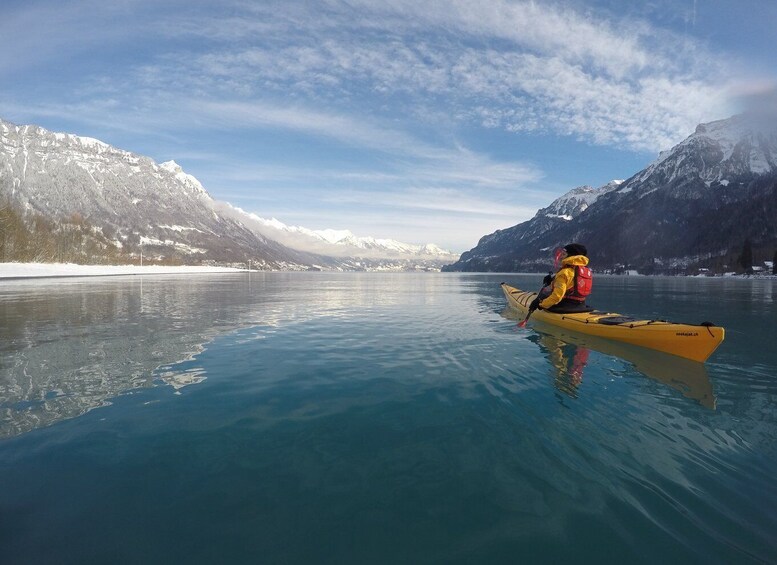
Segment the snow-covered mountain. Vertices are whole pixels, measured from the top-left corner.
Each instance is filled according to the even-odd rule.
[[[267,219],[228,204],[221,211],[264,236],[283,243],[292,248],[334,257],[348,257],[368,259],[399,259],[437,261],[443,263],[457,259],[458,255],[442,249],[434,244],[418,245],[400,242],[392,239],[375,238],[370,236],[358,237],[349,230],[337,230],[333,229],[313,230],[304,227],[287,225],[275,218]]]
[[[596,189],[587,185],[574,188],[553,201],[550,205],[539,210],[532,219],[512,228],[497,231],[482,237],[475,248],[462,254],[459,260],[444,269],[454,271],[459,270],[470,271],[485,270],[490,261],[499,261],[505,271],[518,270],[518,263],[508,265],[501,262],[501,256],[506,252],[520,248],[528,242],[539,241],[543,235],[571,221],[594,204],[598,199],[621,186],[624,181],[614,180]],[[546,257],[541,256],[538,261],[544,264]]]
[[[251,261],[258,266],[295,269],[306,268],[313,259],[259,235],[229,218],[217,213],[217,205],[196,178],[187,174],[174,161],[158,164],[149,158],[118,149],[95,139],[48,131],[37,126],[17,126],[0,120],[0,195],[27,214],[33,214],[55,221],[77,218],[105,234],[120,248],[140,252],[141,244],[146,257],[175,257],[185,262],[214,261]]]
[[[550,263],[548,250],[572,241],[586,243],[594,264],[601,269],[630,264],[646,272],[659,272],[690,265],[732,266],[733,257],[741,251],[745,238],[771,255],[777,247],[777,121],[770,117],[743,114],[727,119],[699,125],[694,133],[670,150],[663,152],[649,166],[623,182],[615,181],[597,189],[586,187],[576,188],[559,198],[528,221],[483,237],[478,245],[444,270],[490,271],[540,270]]]
[[[753,115],[741,114],[728,119],[698,125],[695,132],[670,150],[662,152],[655,161],[620,187],[618,191],[621,195],[637,189],[640,199],[663,187],[674,186],[686,188],[701,181],[706,187],[719,186],[727,187],[735,178],[741,183],[743,178],[752,178],[774,174],[777,170],[777,128],[774,121],[757,119]]]
[[[634,184],[643,182],[653,175],[661,174],[668,175],[667,180],[670,181],[679,176],[690,172],[696,174],[706,183],[725,182],[727,176],[737,176],[745,174],[761,175],[773,172],[777,167],[777,133],[770,122],[755,121],[750,115],[739,115],[728,119],[698,125],[694,133],[669,151],[662,152],[658,159],[632,180]]]
[[[593,204],[600,197],[618,188],[624,182],[621,180],[614,180],[598,188],[594,188],[586,185],[575,188],[566,193],[552,202],[549,206],[538,211],[537,216],[545,216],[551,218],[558,218],[564,220],[570,220],[577,216]]]
[[[75,219],[99,231],[104,239],[131,255],[138,255],[142,250],[146,257],[173,258],[185,263],[207,261],[252,263],[259,268],[284,269],[434,269],[457,258],[433,246],[415,246],[394,241],[355,236],[348,231],[316,231],[287,226],[276,220],[266,220],[213,199],[198,180],[173,161],[157,164],[150,158],[124,151],[92,138],[52,132],[36,126],[19,126],[0,120],[0,197],[30,217],[36,215],[56,222]]]

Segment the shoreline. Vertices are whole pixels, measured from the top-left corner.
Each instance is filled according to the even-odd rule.
[[[247,269],[241,269],[229,267],[201,266],[168,266],[150,265],[146,266],[128,265],[83,265],[64,263],[0,263],[0,280],[22,280],[52,278],[65,278],[113,276],[148,275],[188,274],[210,274],[247,272]]]
[[[149,265],[144,266],[132,265],[84,265],[65,263],[0,263],[0,281],[10,281],[65,278],[127,276],[148,275],[214,274],[244,273],[251,272],[268,272],[262,270],[254,269],[250,270],[232,267],[204,266],[171,266]],[[686,275],[662,275],[624,274],[598,273],[602,275],[624,277],[649,277],[714,278],[749,279],[777,279],[777,275],[762,272],[749,275],[743,274],[710,275],[706,274]],[[498,274],[487,272],[481,273],[459,272],[459,274]],[[541,273],[500,273],[505,275],[514,274],[543,274]],[[283,272],[297,272],[295,271],[279,271]],[[347,271],[332,271],[336,272],[349,272]]]

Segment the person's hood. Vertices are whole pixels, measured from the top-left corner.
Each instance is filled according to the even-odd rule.
[[[588,256],[580,255],[575,255],[564,258],[562,262],[562,267],[573,266],[587,266],[589,262]]]

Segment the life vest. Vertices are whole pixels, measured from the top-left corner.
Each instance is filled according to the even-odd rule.
[[[585,301],[587,296],[591,295],[592,287],[592,273],[591,269],[585,266],[574,266],[575,272],[573,283],[565,294],[564,299],[566,299],[581,303]]]

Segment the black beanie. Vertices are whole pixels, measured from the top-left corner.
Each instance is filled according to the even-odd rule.
[[[585,246],[581,244],[575,243],[571,243],[563,247],[569,256],[580,255],[587,256],[587,250]]]

